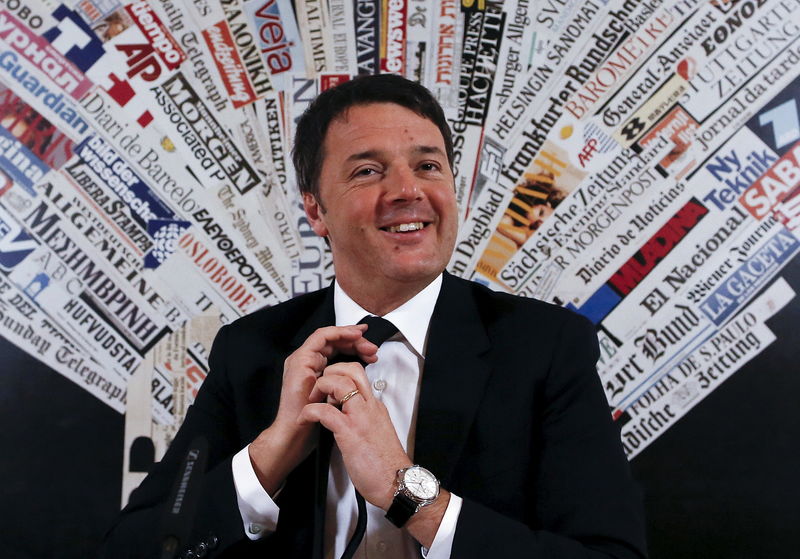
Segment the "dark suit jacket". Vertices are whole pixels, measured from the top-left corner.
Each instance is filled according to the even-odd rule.
[[[535,558],[644,557],[644,519],[639,496],[634,484],[594,366],[598,355],[595,331],[588,321],[556,306],[491,291],[479,285],[446,274],[431,322],[419,404],[414,460],[438,475],[443,487],[464,498],[453,545],[453,557]],[[209,440],[209,464],[189,546],[210,539],[218,545],[208,556],[257,557],[309,557],[313,531],[313,455],[291,474],[279,499],[281,510],[277,533],[255,543],[246,539],[236,501],[230,459],[273,421],[278,407],[283,360],[318,327],[334,323],[332,287],[253,313],[220,330],[210,357],[211,370],[167,455],[132,495],[106,542],[109,557],[153,557],[162,509],[191,439],[200,432]]]

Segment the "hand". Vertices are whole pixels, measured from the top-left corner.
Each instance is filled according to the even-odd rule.
[[[333,432],[337,444],[342,454],[345,467],[356,489],[372,504],[387,511],[393,499],[397,470],[412,465],[398,438],[387,409],[381,401],[374,397],[363,367],[356,363],[338,363],[325,368],[324,373],[316,382],[310,398],[311,402],[306,405],[299,416],[300,425],[306,427],[320,423]],[[356,389],[360,391],[338,409],[338,403],[346,395]]]
[[[339,353],[353,354],[369,364],[376,361],[377,346],[362,337],[367,325],[357,325],[342,327],[332,326],[318,329],[294,352],[285,360],[279,408],[274,422],[249,445],[249,455],[256,474],[263,487],[271,496],[275,493],[292,470],[307,457],[315,445],[316,425],[298,422],[298,418],[306,405],[312,402],[322,402],[325,396],[313,390],[330,357]]]

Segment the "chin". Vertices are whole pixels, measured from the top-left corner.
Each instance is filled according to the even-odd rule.
[[[388,271],[387,276],[399,281],[408,282],[416,282],[426,280],[431,281],[444,270],[445,265],[434,264],[426,262],[415,262],[413,263],[401,264]]]

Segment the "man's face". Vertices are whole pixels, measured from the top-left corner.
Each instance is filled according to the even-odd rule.
[[[329,238],[337,277],[341,284],[356,290],[367,282],[383,282],[391,285],[397,282],[427,284],[445,269],[454,246],[457,230],[457,210],[454,192],[454,178],[447,161],[442,135],[434,123],[401,106],[390,103],[374,103],[369,105],[354,106],[331,122],[324,140],[324,158],[319,180],[319,200],[307,193],[304,198],[308,218],[316,233]]]

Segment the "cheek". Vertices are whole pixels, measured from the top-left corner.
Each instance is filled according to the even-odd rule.
[[[336,205],[336,218],[335,223],[330,224],[331,230],[338,231],[340,235],[363,234],[369,232],[373,228],[376,219],[375,216],[374,204],[362,198],[353,197]],[[331,212],[334,211],[331,207]]]
[[[441,209],[441,215],[444,222],[448,223],[454,235],[457,231],[458,227],[458,206],[454,195],[452,195],[447,197]]]
[[[450,185],[440,185],[428,193],[428,197],[434,205],[438,212],[443,213],[455,213],[457,216],[457,206],[454,188]]]
[[[345,215],[347,216],[345,225],[349,228],[361,231],[369,229],[375,221],[376,214],[373,204],[367,203],[363,200],[358,200],[348,205],[345,211]]]

